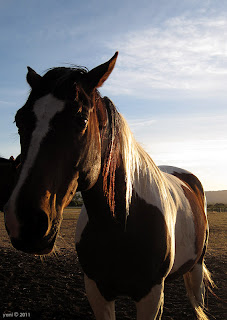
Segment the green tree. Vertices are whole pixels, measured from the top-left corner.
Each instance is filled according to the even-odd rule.
[[[81,207],[83,205],[83,201],[82,196],[80,192],[77,192],[70,203],[69,206],[74,207]]]

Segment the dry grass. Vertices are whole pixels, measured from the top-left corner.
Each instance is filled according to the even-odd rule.
[[[11,245],[4,226],[3,214],[0,214],[0,320],[4,312],[31,312],[30,319],[49,320],[69,320],[74,319],[95,320],[90,308],[84,291],[83,278],[82,272],[80,268],[75,250],[74,240],[76,223],[81,209],[67,208],[64,213],[64,218],[59,236],[56,243],[56,254],[52,254],[41,261],[39,257],[36,257],[14,250]],[[208,296],[208,313],[210,320],[222,320],[227,319],[225,305],[223,301],[226,297],[227,280],[225,276],[226,270],[227,254],[226,250],[227,242],[227,213],[209,213],[208,215],[210,226],[210,237],[206,261],[207,266],[212,273],[214,280],[218,287],[214,292],[220,299],[215,298],[210,292]],[[165,289],[165,302],[163,320],[193,320],[193,313],[187,299],[182,278],[171,283],[167,283]],[[136,312],[134,305],[129,299],[124,298],[116,301],[116,315],[118,320],[134,320]]]
[[[223,255],[226,255],[227,237],[227,212],[220,212],[222,213],[214,212],[209,212],[208,215],[208,219],[210,228],[209,247],[208,252],[213,255],[220,257]]]

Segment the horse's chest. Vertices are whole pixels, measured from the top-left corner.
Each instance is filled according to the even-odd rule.
[[[132,217],[128,222],[125,232],[116,224],[111,224],[107,227],[103,225],[94,225],[88,223],[82,234],[80,242],[77,245],[78,256],[83,269],[87,276],[95,281],[102,295],[108,300],[114,299],[120,295],[126,295],[131,297],[137,302],[150,291],[151,287],[160,282],[169,266],[169,256],[167,248],[166,237],[162,228],[149,224],[147,220],[142,223],[138,223]]]

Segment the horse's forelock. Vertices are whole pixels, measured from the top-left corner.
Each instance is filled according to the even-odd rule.
[[[88,69],[84,68],[86,67],[80,67],[77,66],[73,67],[57,67],[51,68],[47,70],[43,77],[43,79],[45,79],[48,81],[53,81],[62,82],[66,81],[70,79],[74,79],[77,80],[81,78],[81,76],[87,73],[88,73]]]
[[[81,86],[81,80],[84,75],[88,72],[88,70],[82,67],[66,68],[68,67],[55,67],[57,68],[52,68],[47,71],[42,78],[42,85],[44,90],[53,93],[57,96],[62,97],[66,96],[66,94],[71,96],[73,100],[75,97],[76,92]]]

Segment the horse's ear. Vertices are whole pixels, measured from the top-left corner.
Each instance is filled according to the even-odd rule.
[[[84,77],[86,89],[89,91],[91,91],[102,86],[103,84],[107,79],[113,70],[117,59],[118,53],[117,51],[114,56],[108,61],[103,64],[100,65],[88,72]]]
[[[32,89],[33,89],[37,88],[40,84],[42,77],[38,74],[31,68],[28,65],[27,70],[28,68],[27,78],[26,76],[28,84],[30,85]]]

